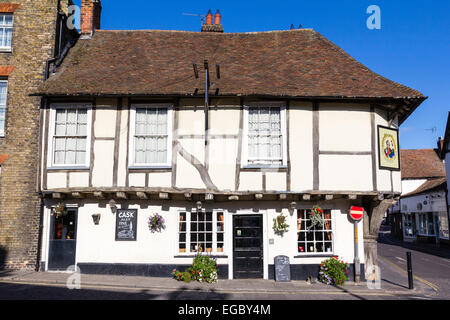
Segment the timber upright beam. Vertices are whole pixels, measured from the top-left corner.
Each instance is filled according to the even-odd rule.
[[[366,279],[373,281],[379,280],[379,273],[376,272],[378,267],[377,246],[377,242],[380,225],[385,213],[396,201],[393,199],[384,199],[382,200],[374,200],[366,203],[365,206],[368,209],[364,215],[363,225],[364,237],[364,254],[365,262],[364,266]]]

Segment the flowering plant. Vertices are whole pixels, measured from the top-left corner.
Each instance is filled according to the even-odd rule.
[[[149,228],[152,233],[157,232],[161,232],[162,229],[165,229],[165,222],[164,218],[157,213],[152,216],[150,216],[148,220],[148,224]]]
[[[59,202],[52,210],[52,214],[55,214],[56,218],[58,218],[62,216],[65,216],[67,213],[66,207],[65,207],[64,203]]]
[[[340,259],[337,258],[339,257],[335,256],[323,261],[320,265],[319,277],[319,281],[320,281],[328,285],[343,285],[346,280],[348,280],[347,276],[349,272],[348,265],[349,264]]]
[[[309,227],[307,227],[308,230],[312,229],[314,226],[318,225],[323,226],[324,222],[323,215],[322,217],[323,211],[319,206],[315,205],[316,206],[313,206],[310,217],[310,221],[311,223]]]
[[[212,283],[217,282],[218,277],[217,272],[217,263],[215,258],[211,258],[210,256],[197,254],[198,255],[194,258],[192,267],[187,270],[191,273],[192,279],[202,282]]]
[[[273,229],[276,234],[280,234],[281,235],[288,230],[289,225],[286,222],[286,217],[282,214],[280,214],[280,215],[273,219],[274,224],[273,225]]]

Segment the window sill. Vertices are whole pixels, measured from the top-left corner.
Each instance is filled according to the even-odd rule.
[[[47,171],[68,170],[90,170],[90,167],[82,166],[84,167],[72,166],[55,166],[53,167],[47,167]]]
[[[295,255],[294,258],[305,258],[322,257],[333,257],[336,255],[332,253],[322,253],[310,254],[306,253],[308,254],[303,254]]]
[[[127,168],[130,170],[168,170],[172,169],[172,166],[170,165],[164,165],[146,166],[142,166],[134,165]]]
[[[196,254],[189,253],[187,254],[183,254],[175,255],[174,258],[194,258],[198,255]],[[224,254],[206,253],[203,255],[207,255],[211,257],[212,258],[228,258],[228,255]]]
[[[287,166],[283,165],[278,166],[264,165],[246,165],[241,167],[241,170],[244,171],[249,170],[247,171],[262,170],[268,170],[280,171],[287,170]]]

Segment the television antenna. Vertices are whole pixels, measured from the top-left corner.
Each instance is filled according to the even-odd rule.
[[[182,15],[184,15],[195,16],[200,17],[200,18],[203,24],[205,21],[206,17],[205,15],[197,14],[186,13],[182,13]]]
[[[424,130],[431,131],[432,134],[436,133],[437,129],[434,125],[434,127],[427,129]]]

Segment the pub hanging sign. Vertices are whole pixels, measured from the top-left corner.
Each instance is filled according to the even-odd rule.
[[[136,241],[137,237],[137,209],[118,209],[116,215],[116,220],[115,241]]]

